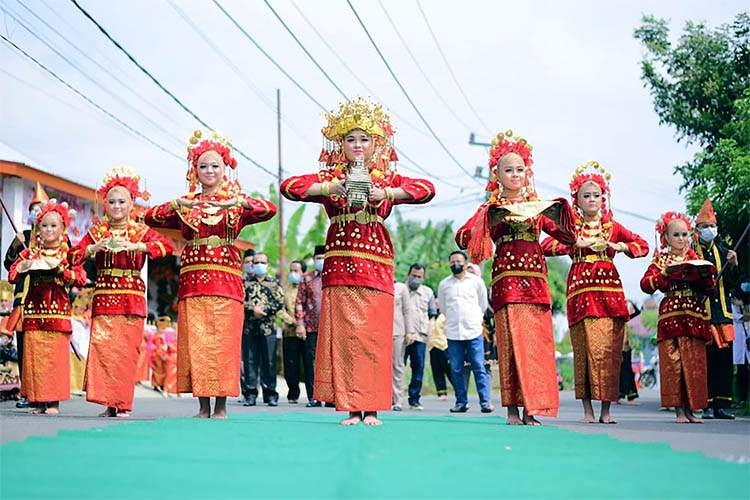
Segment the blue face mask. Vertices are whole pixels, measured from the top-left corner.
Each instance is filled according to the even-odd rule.
[[[750,282],[745,282],[740,285],[741,290],[746,293],[750,293]]]
[[[296,284],[300,283],[301,279],[301,275],[299,273],[295,272],[290,272],[288,276],[289,280],[292,284]]]
[[[254,263],[253,266],[254,273],[258,276],[262,276],[266,274],[268,268],[268,264],[264,263]]]
[[[324,259],[316,259],[315,262],[315,267],[317,271],[322,272],[324,265]]]
[[[254,272],[253,269],[253,264],[251,263],[243,263],[242,267],[245,274],[251,274]]]

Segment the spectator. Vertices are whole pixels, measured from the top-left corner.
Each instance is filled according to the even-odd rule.
[[[258,372],[260,372],[260,382],[263,393],[263,401],[270,406],[278,406],[278,394],[276,390],[276,360],[277,344],[275,324],[276,314],[284,306],[284,293],[280,282],[275,278],[268,275],[268,256],[263,253],[257,253],[252,257],[254,277],[246,281],[245,296],[245,317],[243,329],[242,348],[244,371],[246,375],[243,390],[244,406],[255,406],[258,392]]]
[[[467,388],[463,376],[464,361],[468,359],[474,374],[482,413],[492,412],[489,396],[489,380],[484,368],[484,355],[482,329],[483,315],[488,306],[487,293],[484,282],[477,276],[466,271],[467,258],[463,251],[454,251],[449,258],[452,275],[442,280],[439,286],[438,299],[446,316],[446,333],[451,370],[451,376],[456,395],[456,403],[451,412],[466,412],[468,408]]]
[[[419,263],[413,263],[410,268],[407,278],[408,293],[407,297],[410,303],[413,316],[412,333],[407,333],[405,338],[404,365],[410,359],[411,373],[411,380],[409,384],[409,390],[408,402],[411,409],[424,410],[419,401],[422,387],[425,362],[426,346],[429,333],[429,318],[437,315],[434,303],[434,295],[433,290],[423,284],[425,273],[425,267]]]
[[[441,312],[439,300],[435,298],[435,305],[437,312],[437,316],[430,319],[430,332],[428,338],[427,344],[433,379],[436,389],[437,395],[437,399],[442,401],[447,399],[447,388],[446,379],[452,382],[450,376],[451,372],[447,352],[448,344],[446,336],[445,325],[446,322],[445,315]]]
[[[735,405],[736,409],[746,406],[750,392],[750,276],[743,274],[738,279],[732,294],[732,303],[735,339],[733,346],[733,360],[737,370],[737,377],[738,401]]]
[[[297,335],[304,340],[305,345],[303,358],[306,392],[308,399],[307,407],[321,407],[321,402],[314,400],[314,371],[322,292],[322,273],[325,255],[325,245],[317,245],[314,250],[313,260],[315,269],[304,275],[298,290],[295,308],[297,322],[296,331]]]
[[[288,389],[287,399],[290,404],[297,404],[300,394],[299,384],[300,380],[300,368],[303,363],[305,348],[304,331],[301,336],[297,331],[297,324],[295,307],[299,288],[302,277],[306,270],[306,264],[300,260],[293,260],[289,266],[288,283],[284,290],[284,307],[278,312],[281,322],[283,335],[282,346],[284,374]]]
[[[414,313],[411,302],[409,298],[409,292],[407,287],[404,283],[394,282],[394,289],[393,343],[393,370],[392,393],[392,411],[402,411],[401,400],[404,392],[405,384],[405,369],[406,349],[407,339],[414,341],[413,327],[414,321]]]

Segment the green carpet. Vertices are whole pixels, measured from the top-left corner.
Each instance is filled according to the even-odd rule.
[[[601,435],[588,435],[552,428],[505,427],[501,418],[473,418],[385,416],[383,428],[345,428],[337,424],[340,415],[294,413],[279,415],[258,413],[233,415],[226,421],[167,419],[145,422],[132,422],[87,430],[62,431],[56,437],[37,437],[0,446],[1,498],[425,498],[670,498],[747,498],[750,491],[750,466],[710,459],[697,452],[674,452],[665,444],[626,443]]]

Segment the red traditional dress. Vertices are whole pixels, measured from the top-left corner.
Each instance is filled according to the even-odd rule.
[[[613,261],[617,251],[608,247],[602,251],[595,251],[591,247],[579,248],[574,245],[565,245],[550,237],[541,242],[546,257],[566,255],[571,257],[573,264],[569,271],[567,282],[567,314],[574,354],[575,395],[577,399],[589,399],[616,402],[619,396],[619,376],[626,321],[629,315],[621,280]],[[647,241],[615,221],[601,221],[583,222],[579,219],[576,225],[576,238],[594,239],[600,242],[622,243],[625,255],[634,258],[645,256],[649,249]]]
[[[658,289],[666,295],[659,305],[659,315],[657,331],[660,371],[661,405],[665,407],[680,407],[687,405],[693,410],[706,408],[708,398],[705,343],[712,338],[710,323],[703,299],[716,289],[715,275],[688,281],[684,280],[682,272],[666,275],[666,266],[699,258],[691,248],[684,256],[677,256],[667,252],[656,252],[639,285],[645,293],[652,294]]]
[[[338,181],[345,173],[342,169],[292,177],[282,182],[281,193],[290,200],[322,203],[331,223],[327,232],[325,261],[322,277],[323,292],[316,355],[314,392],[316,400],[336,403],[336,409],[340,411],[375,411],[389,409],[391,405],[393,295],[394,284],[393,263],[393,246],[384,221],[390,214],[395,205],[407,203],[416,204],[426,203],[435,196],[434,186],[429,181],[404,177],[396,174],[383,175],[380,171],[370,171],[374,187],[400,187],[412,197],[408,200],[383,201],[372,207],[349,209],[345,198],[304,195],[314,183]]]
[[[573,243],[572,213],[565,199],[559,199],[563,206],[561,217],[563,227],[558,227],[553,221],[542,215],[527,219],[507,218],[489,229],[491,238],[495,245],[495,255],[492,266],[491,296],[495,319],[502,406],[524,406],[529,415],[556,416],[559,405],[549,287],[547,281],[547,267],[539,241],[541,231],[569,244]],[[457,231],[456,242],[460,248],[467,248],[479,218],[488,217],[488,206],[501,206],[522,201],[511,201],[501,198],[496,202],[483,204],[472,218]]]
[[[271,219],[277,213],[274,203],[239,194],[248,204],[249,208],[233,207],[223,210],[203,204],[190,209],[167,203],[148,209],[144,220],[149,226],[176,229],[180,230],[187,243],[181,257],[180,280],[178,299],[178,343],[177,390],[182,393],[193,393],[195,397],[232,396],[239,394],[240,346],[243,318],[244,289],[242,285],[241,254],[234,242],[237,235],[244,226]],[[202,202],[230,200],[236,195],[224,192],[213,196],[187,195]]]
[[[86,272],[79,266],[70,264],[68,260],[68,250],[62,246],[54,249],[24,249],[9,271],[8,282],[15,284],[23,280],[28,273],[30,277],[30,284],[24,303],[23,313],[24,347],[24,368],[22,376],[21,394],[33,402],[51,402],[68,400],[70,396],[70,361],[69,357],[71,326],[71,304],[65,285],[84,287],[86,280]],[[24,272],[19,271],[18,266],[24,261],[37,259],[55,259],[60,261],[56,269]]]
[[[83,264],[88,258],[87,248],[91,245],[115,237],[122,237],[133,243],[145,245],[146,252],[102,249],[95,256],[97,272],[92,307],[91,338],[84,385],[87,400],[124,412],[132,409],[134,387],[137,380],[136,374],[139,357],[139,349],[142,342],[145,318],[147,314],[145,286],[140,274],[147,257],[153,259],[171,255],[174,247],[166,238],[144,224],[130,220],[126,230],[119,231],[111,229],[108,223],[96,221],[85,236],[71,252],[74,263]]]

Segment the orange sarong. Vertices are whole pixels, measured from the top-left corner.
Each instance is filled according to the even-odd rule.
[[[336,403],[336,411],[376,411],[390,409],[392,400],[393,304],[393,295],[372,288],[351,286],[331,286],[323,289],[315,363],[314,396],[316,400]]]
[[[216,296],[197,296],[183,299],[178,302],[177,377],[177,391],[181,393],[192,393],[197,397],[222,397],[240,395],[241,338],[244,316],[244,311],[242,302],[224,297]]]
[[[87,401],[96,403],[123,411],[130,411],[132,407],[140,345],[143,337],[144,318],[134,315],[108,315],[93,316],[91,324],[91,336],[84,383]]]
[[[495,313],[496,336],[502,405],[507,406],[513,405],[524,406],[529,415],[552,417],[557,415],[559,404],[551,310],[549,306],[542,304],[525,304],[509,303]]]
[[[587,317],[577,323],[570,328],[570,336],[574,354],[574,367],[575,395],[576,399],[590,399],[594,400],[616,402],[619,396],[619,379],[625,328],[623,319],[603,317],[599,318]]]
[[[70,396],[70,360],[69,355],[71,334],[56,331],[30,330],[24,333],[24,345],[22,383],[21,393],[31,402],[51,402],[68,400]]]
[[[705,340],[689,336],[680,336],[658,342],[661,401],[661,407],[680,407],[686,405],[692,410],[704,409],[708,406],[707,372]]]

